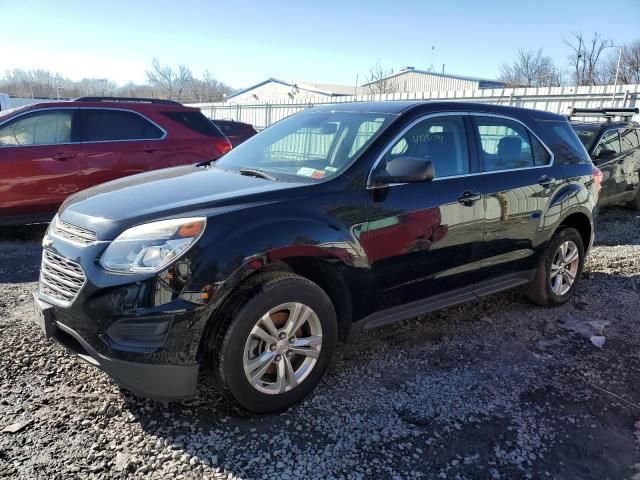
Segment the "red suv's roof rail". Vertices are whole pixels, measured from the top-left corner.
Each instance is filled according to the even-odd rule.
[[[183,105],[180,103],[175,101],[162,99],[145,98],[123,97],[114,97],[92,96],[87,96],[85,97],[80,97],[73,100],[74,101],[99,102],[116,102],[139,103],[163,104],[168,105]]]

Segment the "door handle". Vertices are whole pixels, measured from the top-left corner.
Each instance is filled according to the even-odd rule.
[[[53,159],[58,160],[66,160],[74,157],[77,155],[70,153],[57,153],[52,156]]]
[[[465,191],[458,199],[459,203],[465,206],[471,206],[477,201],[481,199],[481,194],[469,191]]]
[[[547,175],[543,175],[538,181],[538,184],[546,188],[548,187],[555,182],[555,179]]]

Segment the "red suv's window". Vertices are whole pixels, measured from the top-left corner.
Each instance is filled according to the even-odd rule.
[[[127,111],[103,109],[82,109],[81,113],[82,137],[84,142],[129,140],[159,139],[164,136],[164,132],[159,128],[148,120],[136,113]]]
[[[0,127],[0,146],[46,145],[63,144],[72,142],[72,132],[73,110],[61,109],[57,110],[51,110],[39,111],[23,115],[13,120]]]
[[[161,112],[172,120],[202,135],[217,138],[224,138],[224,136],[216,126],[211,123],[201,112],[170,111],[166,112]]]

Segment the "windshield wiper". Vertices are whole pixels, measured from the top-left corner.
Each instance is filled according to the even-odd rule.
[[[249,168],[240,168],[238,171],[243,175],[266,179],[272,181],[277,181],[277,178],[261,170]]]
[[[200,167],[207,167],[212,166],[214,161],[218,159],[216,158],[210,158],[212,159],[205,160],[195,164],[195,166]]]

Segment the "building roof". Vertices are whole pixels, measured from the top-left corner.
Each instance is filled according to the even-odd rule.
[[[388,75],[380,79],[363,84],[362,87],[364,87],[385,80],[409,73],[413,73],[436,76],[437,77],[450,78],[459,80],[476,82],[481,83],[494,83],[498,85],[504,85],[504,83],[497,80],[485,79],[477,77],[468,76],[451,74],[446,74],[425,70],[416,69],[412,67],[409,67]]]
[[[332,96],[353,95],[355,88],[351,86],[318,83],[314,82],[294,81],[285,81],[273,77],[241,90],[227,97],[229,99],[244,93],[268,83],[277,83],[294,88],[307,91],[314,93]]]

